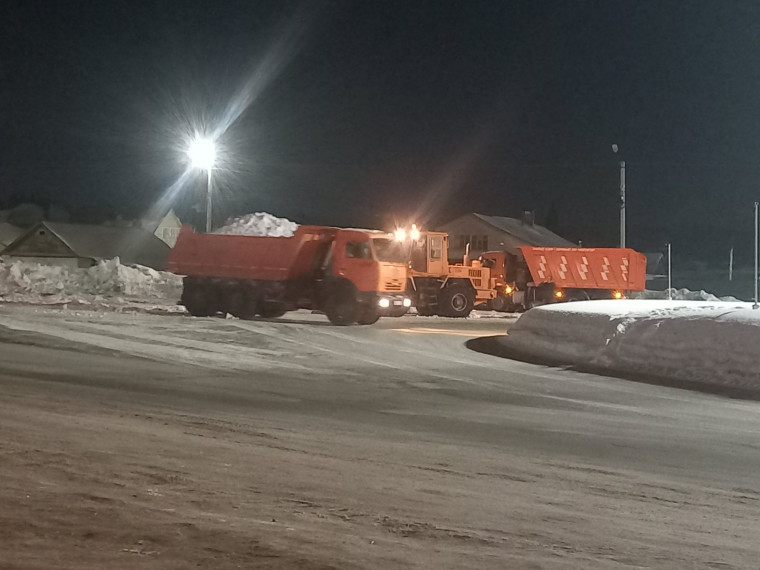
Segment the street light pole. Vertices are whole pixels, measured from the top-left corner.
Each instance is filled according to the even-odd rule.
[[[671,243],[667,243],[668,263],[668,289],[667,296],[668,300],[672,300],[672,275],[671,252]]]
[[[626,198],[625,175],[625,161],[620,161],[620,239],[620,248],[626,248]]]
[[[619,163],[620,167],[620,248],[626,248],[626,214],[625,210],[626,206],[625,172],[625,161],[621,160]],[[619,148],[617,144],[612,144],[612,150],[616,155],[619,151]]]
[[[206,233],[211,233],[212,217],[212,179],[211,168],[207,168],[207,190],[206,213]]]
[[[754,302],[752,308],[757,310],[760,306],[758,303],[758,202],[754,202],[755,241],[754,248]]]
[[[213,140],[201,138],[197,135],[191,142],[187,152],[191,164],[200,170],[205,170],[207,174],[206,213],[206,233],[210,233],[212,224],[212,172],[216,159],[216,147]]]

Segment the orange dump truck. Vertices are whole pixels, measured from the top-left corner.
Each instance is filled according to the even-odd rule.
[[[300,226],[292,237],[266,237],[218,234],[196,234],[190,227],[184,226],[169,257],[168,270],[184,276],[181,302],[193,316],[207,316],[228,313],[244,319],[256,317],[273,318],[299,308],[321,310],[335,325],[372,324],[382,316],[400,316],[408,311],[412,300],[405,294],[407,266],[406,252],[389,234],[368,230],[353,230],[321,226]]]
[[[628,291],[640,291],[645,289],[646,270],[646,256],[629,248],[573,248],[520,246],[520,255],[503,252],[485,252],[481,257],[483,264],[489,267],[496,278],[498,296],[489,303],[493,309],[503,311],[525,310],[538,305],[563,301],[622,298]]]

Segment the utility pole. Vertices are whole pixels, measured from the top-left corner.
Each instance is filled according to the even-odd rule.
[[[752,308],[757,310],[760,306],[758,303],[758,202],[754,202],[755,239],[754,248],[754,302]]]
[[[671,259],[671,243],[667,243],[668,261],[668,300],[672,300],[672,277],[671,272],[672,268]]]
[[[620,171],[620,248],[626,248],[626,214],[625,210],[626,206],[625,169],[626,165],[624,160],[619,161]],[[619,151],[619,148],[617,144],[612,144],[612,150],[616,155]]]
[[[212,225],[212,179],[211,168],[207,168],[207,182],[206,205],[206,233],[210,233]]]
[[[620,161],[620,248],[626,248],[626,198],[625,175],[625,167],[626,169],[625,161]]]
[[[728,280],[731,282],[733,278],[734,252],[734,248],[732,247],[730,248],[729,257],[729,273]]]

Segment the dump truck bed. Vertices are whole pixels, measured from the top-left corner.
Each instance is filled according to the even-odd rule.
[[[167,270],[182,275],[277,281],[296,279],[313,271],[318,246],[335,238],[336,228],[320,226],[300,226],[292,237],[267,237],[219,234],[197,234],[188,226],[183,226],[176,243],[170,254]]]
[[[552,283],[559,288],[604,289],[629,291],[645,289],[646,271],[646,256],[629,248],[562,248],[521,246],[520,249],[527,264],[535,284]]]

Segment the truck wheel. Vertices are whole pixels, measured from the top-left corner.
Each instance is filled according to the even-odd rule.
[[[417,314],[420,316],[433,316],[436,314],[436,310],[434,307],[426,306],[419,306],[415,309],[417,309]]]
[[[258,309],[258,296],[255,290],[243,288],[238,290],[235,295],[235,300],[231,307],[231,314],[242,320],[250,320],[254,318]]]
[[[244,300],[243,290],[242,292],[239,287],[233,284],[229,284],[220,288],[220,299],[221,311],[224,315],[228,313],[234,316],[239,317]]]
[[[342,326],[350,325],[357,322],[359,315],[359,308],[354,296],[345,294],[335,293],[328,300],[325,307],[325,312],[330,322],[335,325]]]
[[[451,317],[467,317],[472,311],[474,304],[474,292],[463,285],[459,284],[454,284],[445,288],[439,292],[438,314],[442,316]]]
[[[201,284],[193,282],[185,282],[181,298],[181,302],[192,316],[205,317],[212,315],[213,311],[210,305],[209,298],[209,290]]]
[[[276,303],[270,303],[265,302],[260,305],[259,313],[262,318],[266,318],[268,319],[281,317],[287,312],[287,308],[284,304],[275,302]]]
[[[372,306],[363,308],[357,321],[359,325],[371,325],[375,323],[380,319],[380,315],[378,309]]]
[[[498,312],[506,312],[509,305],[508,299],[502,296],[498,296],[490,301],[491,309]]]

